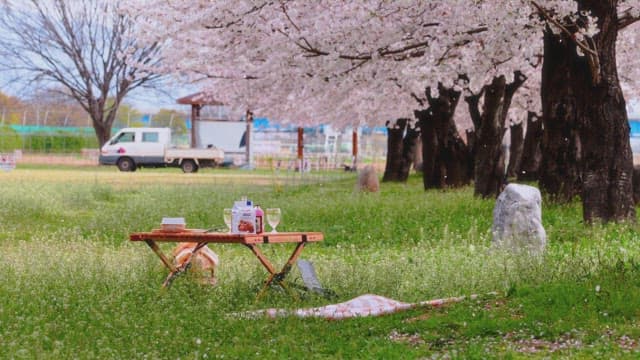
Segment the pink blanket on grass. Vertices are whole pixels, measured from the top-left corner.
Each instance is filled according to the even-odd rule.
[[[374,294],[365,294],[345,302],[319,307],[293,310],[272,308],[268,309],[247,312],[238,314],[243,317],[254,318],[266,316],[272,318],[287,316],[308,317],[317,317],[331,319],[340,319],[369,316],[378,316],[388,314],[420,307],[437,307],[445,304],[459,302],[465,299],[466,296],[445,298],[425,301],[414,303],[405,303]],[[473,299],[478,297],[477,295],[472,295],[468,298]]]

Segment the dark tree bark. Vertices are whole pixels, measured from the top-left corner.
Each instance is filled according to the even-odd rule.
[[[456,107],[460,97],[460,92],[445,87],[439,84],[439,95],[436,99],[430,96],[430,89],[426,90],[429,109],[414,112],[420,128],[422,143],[423,171],[423,183],[425,190],[431,188],[443,188],[449,186],[462,186],[469,183],[470,179],[468,172],[469,154],[468,148],[459,135],[453,119]]]
[[[526,81],[526,77],[520,72],[516,72],[513,83],[507,84],[504,76],[494,78],[491,84],[485,86],[480,94],[465,97],[475,127],[474,154],[475,159],[474,168],[475,181],[474,190],[475,195],[486,198],[498,195],[504,186],[505,174],[504,153],[501,148],[505,127],[505,121],[513,96],[519,87]],[[479,107],[479,101],[481,96],[485,97],[481,113]]]
[[[568,78],[564,85],[569,100],[564,109],[555,110],[567,113],[574,111],[581,145],[583,219],[588,223],[599,221],[635,221],[635,209],[633,200],[632,177],[633,167],[629,136],[629,126],[626,111],[626,105],[620,86],[617,72],[615,46],[619,27],[629,25],[617,18],[618,0],[576,0],[580,11],[591,14],[597,19],[599,31],[592,39],[578,40],[573,37],[564,39],[567,46],[567,64],[565,68]],[[576,47],[579,44],[584,55],[578,54]]]
[[[430,109],[414,112],[420,127],[422,147],[423,166],[422,170],[423,174],[423,185],[424,189],[439,188],[441,183],[440,174],[440,166],[437,159],[441,145],[438,137],[437,126],[436,122],[432,114]]]
[[[414,164],[413,169],[417,172],[422,172],[423,165],[422,150],[422,140],[420,135],[416,140],[415,152],[414,157]]]
[[[577,103],[576,94],[571,86],[567,86],[574,75],[571,71],[572,64],[575,60],[575,44],[564,36],[555,36],[548,29],[544,35],[544,57],[542,71],[541,91],[542,107],[542,121],[544,128],[542,135],[542,146],[543,156],[540,170],[539,183],[541,191],[549,195],[551,199],[561,202],[571,201],[576,195],[580,194],[582,181],[580,143],[577,114]]]
[[[471,154],[469,148],[460,136],[456,126],[452,123],[447,133],[446,144],[443,154],[443,160],[446,165],[446,172],[445,177],[447,186],[456,187],[464,186],[470,183],[473,178],[472,173],[473,163]]]
[[[633,173],[632,185],[633,187],[633,196],[634,202],[637,206],[640,202],[640,166],[634,166]]]
[[[418,146],[420,135],[420,129],[416,126],[407,125],[406,129],[406,133],[403,140],[402,159],[399,174],[400,181],[405,182],[407,181],[412,167],[416,161],[416,149]]]
[[[404,135],[409,119],[397,119],[394,125],[390,127],[390,122],[387,120],[386,125],[388,134],[387,141],[387,155],[384,175],[382,181],[385,182],[395,182],[402,181],[401,170],[403,163],[403,147]]]
[[[475,129],[467,129],[466,132],[466,142],[469,154],[468,173],[471,179],[475,179],[475,169],[474,169],[476,149],[475,144],[476,140]]]
[[[532,112],[528,112],[527,117],[527,123],[525,136],[520,167],[517,174],[517,179],[521,181],[537,181],[539,178],[539,171],[542,160],[541,142],[543,137],[542,121],[536,113]]]
[[[517,174],[519,171],[522,157],[524,137],[523,128],[522,122],[514,124],[510,125],[510,137],[511,141],[510,148],[510,153],[507,172],[507,176],[512,178],[517,176]]]
[[[599,33],[594,36],[594,40],[597,57],[573,57],[577,60],[572,63],[572,70],[578,74],[582,74],[582,78],[574,78],[570,84],[576,93],[579,105],[578,110],[584,167],[582,196],[583,200],[583,217],[586,222],[635,220],[635,209],[633,199],[632,183],[633,163],[629,137],[630,132],[626,110],[626,105],[618,79],[615,48],[618,31],[617,0],[578,0],[579,10],[590,12],[598,18]]]

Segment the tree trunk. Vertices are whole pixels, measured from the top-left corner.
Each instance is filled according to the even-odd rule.
[[[419,124],[422,141],[423,175],[423,181],[424,189],[435,188],[443,188],[449,186],[462,186],[468,184],[470,180],[468,173],[469,152],[467,147],[459,136],[453,118],[460,96],[460,92],[446,88],[439,84],[439,97],[435,98],[430,96],[430,89],[426,90],[429,106],[428,110],[414,111]]]
[[[565,202],[569,201],[580,193],[582,180],[581,171],[580,139],[578,131],[577,106],[576,94],[572,86],[566,86],[571,83],[573,75],[571,70],[572,64],[575,60],[575,44],[565,37],[560,37],[552,34],[548,29],[544,35],[544,57],[542,71],[541,91],[542,101],[542,121],[544,128],[542,140],[542,149],[543,155],[539,182],[542,192],[547,194],[556,201]]]
[[[421,137],[418,137],[415,142],[414,165],[413,167],[416,172],[422,172],[423,167],[422,146],[422,142]]]
[[[507,172],[507,176],[512,178],[516,177],[519,171],[522,157],[524,143],[523,145],[524,138],[523,133],[523,126],[522,122],[515,124],[510,125],[510,139],[511,139],[509,160]]]
[[[111,127],[113,120],[110,123],[108,118],[105,118],[104,105],[104,101],[101,101],[101,99],[92,99],[89,103],[88,112],[91,119],[93,128],[94,128],[97,140],[100,148],[110,139],[111,133]]]
[[[476,146],[477,151],[475,155],[475,181],[474,192],[476,196],[488,197],[495,196],[500,193],[504,180],[504,163],[500,162],[502,138],[504,133],[504,119],[500,118],[503,111],[503,99],[505,95],[506,82],[504,77],[499,77],[494,79],[490,85],[485,88],[483,111],[480,126],[476,131]]]
[[[449,129],[445,143],[446,145],[443,152],[443,156],[446,172],[446,182],[448,186],[457,187],[465,186],[471,182],[472,176],[472,170],[473,162],[469,148],[460,137],[455,124],[451,123]]]
[[[590,48],[578,54],[575,38],[564,36],[556,37],[546,30],[542,90],[544,132],[541,189],[562,199],[567,199],[577,192],[575,184],[581,179],[584,222],[635,220],[635,210],[633,202],[632,179],[633,168],[625,101],[620,86],[617,72],[615,46],[618,29],[617,0],[576,0],[580,11],[592,14],[598,21],[599,32],[591,40],[582,42]]]
[[[395,182],[402,181],[401,171],[403,159],[403,141],[404,133],[409,119],[397,119],[394,125],[390,127],[390,122],[387,121],[386,125],[388,133],[387,142],[387,155],[384,175],[382,181],[385,182]]]
[[[505,129],[505,121],[513,96],[517,90],[527,79],[523,74],[516,72],[514,82],[507,84],[504,76],[494,78],[490,85],[485,86],[481,94],[469,96],[464,99],[468,103],[470,113],[475,126],[474,155],[475,160],[474,167],[475,182],[474,191],[475,195],[486,198],[496,196],[500,193],[504,185],[506,174],[504,160],[505,155],[502,149],[502,141]],[[480,96],[485,96],[481,114],[478,107]]]
[[[572,73],[577,75],[568,84],[576,94],[578,108],[579,132],[582,143],[583,163],[583,187],[582,191],[584,220],[589,223],[596,221],[635,221],[635,209],[633,199],[632,183],[633,163],[629,135],[630,130],[626,110],[626,104],[620,87],[616,65],[616,54],[615,50],[618,28],[617,6],[619,1],[613,0],[578,0],[579,9],[591,13],[597,17],[600,32],[593,38],[598,58],[587,56],[579,57],[575,55],[572,64]]]
[[[406,130],[406,134],[403,140],[402,158],[399,175],[400,181],[405,182],[407,181],[412,167],[416,160],[415,158],[416,150],[420,133],[419,127],[407,125]]]
[[[535,181],[539,179],[539,175],[540,165],[542,161],[541,141],[543,137],[542,122],[537,114],[533,112],[528,112],[527,117],[527,123],[525,136],[520,167],[517,174],[517,179],[521,181]]]
[[[466,133],[466,142],[469,154],[468,172],[470,179],[475,179],[475,168],[474,168],[476,152],[476,148],[475,144],[476,140],[475,129],[467,129],[465,133]]]
[[[415,111],[415,115],[419,123],[422,143],[423,173],[423,186],[425,190],[432,188],[438,188],[440,183],[439,174],[438,176],[439,164],[437,167],[437,158],[440,146],[437,134],[435,121],[429,109],[428,110]]]
[[[104,95],[97,99],[92,97],[88,101],[88,107],[85,107],[91,119],[93,128],[94,128],[100,149],[111,137],[111,129],[116,118],[118,107],[123,96],[127,94],[124,91],[120,96],[116,96],[112,105],[107,105],[108,98]]]
[[[92,119],[92,124],[95,131],[96,137],[98,141],[99,147],[100,149],[111,137],[111,125],[107,126],[105,126],[103,122],[95,121],[97,120]]]
[[[633,196],[634,202],[637,206],[640,202],[640,166],[634,166],[633,173],[632,185],[633,189]]]

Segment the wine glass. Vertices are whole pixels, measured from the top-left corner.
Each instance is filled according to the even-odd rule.
[[[231,233],[232,217],[232,209],[230,208],[225,208],[223,211],[223,215],[224,221],[229,230],[228,232]]]
[[[270,225],[272,229],[271,233],[277,233],[276,228],[280,221],[281,217],[281,212],[280,208],[268,208],[265,213],[268,224]]]

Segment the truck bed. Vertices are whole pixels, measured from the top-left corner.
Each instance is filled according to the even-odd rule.
[[[165,150],[165,161],[170,162],[174,160],[183,159],[208,160],[212,160],[217,163],[221,163],[224,159],[224,153],[222,150],[215,148],[203,148],[199,149],[193,148],[184,149],[174,148],[169,148]]]

